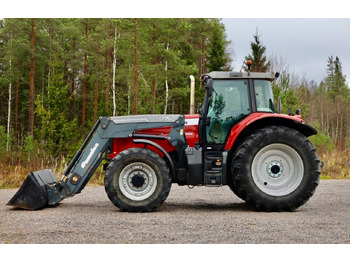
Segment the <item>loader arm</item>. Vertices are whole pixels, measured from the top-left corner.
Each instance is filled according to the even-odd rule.
[[[133,137],[134,131],[150,128],[172,126],[170,134],[163,139],[168,139],[170,143],[176,147],[179,145],[185,145],[186,141],[183,130],[184,130],[185,118],[183,115],[140,115],[138,116],[104,117],[100,117],[80,148],[75,155],[65,171],[60,181],[57,180],[50,169],[31,172],[24,182],[22,186],[8,204],[14,206],[26,209],[39,209],[49,205],[54,205],[66,198],[81,192],[100,164],[112,138]],[[147,135],[142,137],[147,138]],[[153,139],[153,136],[148,137]]]

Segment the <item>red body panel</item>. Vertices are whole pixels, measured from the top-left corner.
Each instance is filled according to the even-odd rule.
[[[279,114],[263,113],[253,113],[243,120],[235,125],[230,132],[227,142],[225,146],[225,150],[230,150],[240,133],[249,125],[254,122],[263,118],[276,117],[285,118],[298,121],[303,122],[300,115],[291,116]],[[185,130],[184,130],[187,142],[190,147],[194,147],[196,142],[199,142],[198,126],[199,114],[194,114],[192,115],[185,115]],[[112,151],[109,155],[109,158],[114,158],[118,154],[124,150],[129,148],[136,147],[144,147],[144,144],[137,144],[133,143],[134,138],[114,138],[113,143],[113,147]],[[134,133],[140,134],[159,135],[168,136],[170,132],[172,127],[170,126],[168,127],[155,128],[149,129],[139,130]],[[149,139],[158,144],[168,152],[171,152],[177,149],[167,140]],[[163,153],[155,147],[147,144],[147,148],[148,148],[156,152],[163,157]]]
[[[195,143],[199,141],[198,134],[198,124],[199,114],[194,114],[192,115],[186,115],[185,118],[186,119],[185,130],[184,130],[188,145],[191,147],[194,147]],[[113,158],[118,154],[124,150],[134,147],[144,147],[144,144],[136,144],[132,141],[136,138],[126,138],[113,138],[113,147],[112,151],[108,157]],[[168,126],[169,127],[164,127],[148,129],[139,130],[134,133],[138,134],[159,135],[168,136],[170,132],[172,127]],[[171,152],[177,149],[167,140],[149,139],[152,141],[160,145],[166,152]],[[153,146],[147,144],[147,148],[148,148],[156,152],[163,157],[163,153]]]
[[[301,116],[300,115],[290,116],[282,114],[270,113],[258,113],[258,112],[250,115],[246,118],[240,122],[238,123],[232,128],[225,146],[225,150],[230,150],[232,147],[235,141],[239,135],[247,126],[260,119],[274,117],[285,118],[297,121],[304,122],[301,118]]]

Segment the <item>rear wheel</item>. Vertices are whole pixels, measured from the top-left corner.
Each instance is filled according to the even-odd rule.
[[[304,204],[314,193],[319,181],[320,169],[318,156],[313,146],[306,137],[296,130],[285,127],[276,126],[278,127],[267,127],[259,130],[247,137],[238,149],[233,160],[232,171],[234,187],[240,197],[260,210],[273,211],[292,211]]]
[[[169,193],[171,186],[171,179],[168,166],[162,158],[156,153],[150,150],[143,148],[132,148],[124,151],[119,154],[112,160],[107,169],[105,180],[105,189],[109,198],[112,202],[112,203],[123,211],[134,212],[143,212],[152,211],[165,201]]]

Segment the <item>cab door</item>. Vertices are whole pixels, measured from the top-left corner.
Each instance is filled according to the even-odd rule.
[[[206,145],[216,145],[224,147],[229,133],[234,125],[251,113],[251,106],[249,96],[249,81],[244,79],[221,79],[219,80],[214,80],[212,87],[212,95],[207,99],[206,112],[206,116],[205,135],[204,133]]]

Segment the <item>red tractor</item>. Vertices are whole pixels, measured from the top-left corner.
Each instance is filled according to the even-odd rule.
[[[71,162],[60,181],[58,181],[49,169],[31,172],[20,189],[8,204],[25,209],[39,209],[49,205],[55,205],[65,198],[80,193],[103,159],[103,153],[107,151],[109,163],[106,164],[105,189],[110,201],[123,211],[134,212],[152,211],[166,200],[172,184],[195,186],[229,186],[236,195],[259,210],[272,211],[291,211],[303,205],[314,193],[319,182],[320,170],[320,161],[315,149],[307,138],[317,133],[316,129],[305,123],[298,112],[295,116],[276,113],[271,84],[276,76],[270,73],[212,72],[201,77],[206,89],[205,97],[198,114],[184,115],[146,115],[107,117],[100,118]]]

